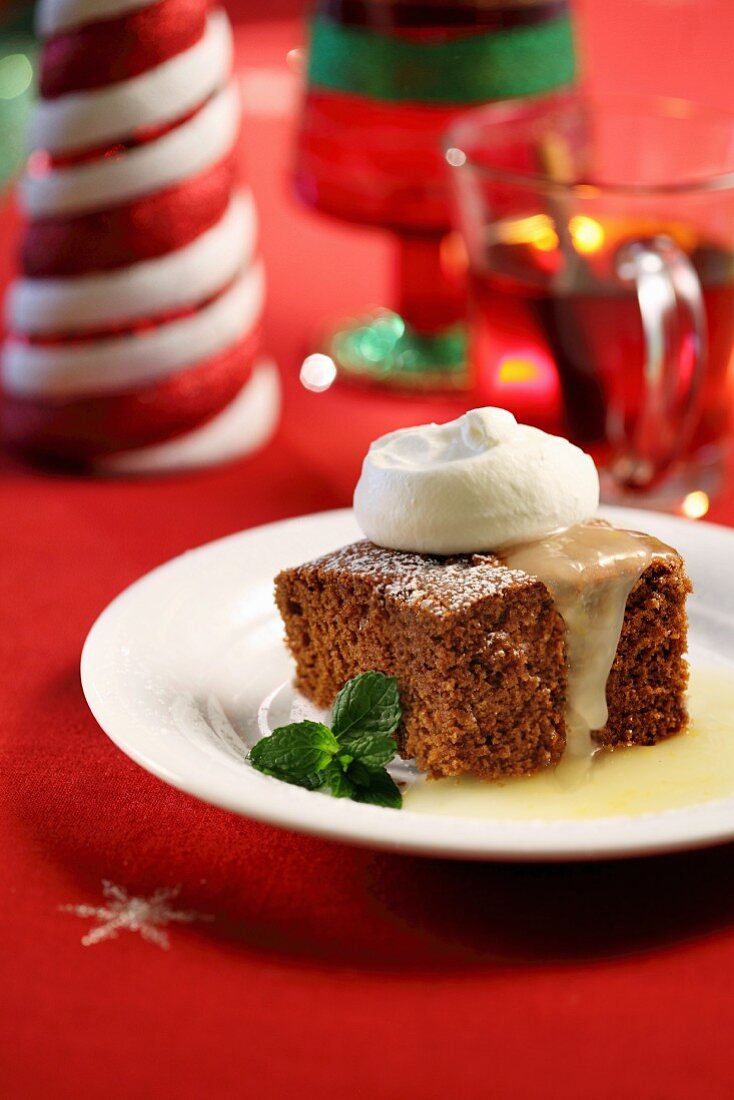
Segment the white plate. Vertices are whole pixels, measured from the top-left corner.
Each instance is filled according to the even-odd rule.
[[[283,646],[281,624],[271,596],[274,573],[356,539],[359,533],[350,510],[308,516],[247,531],[194,550],[153,571],[119,596],[98,619],[85,643],[81,667],[85,696],[99,724],[124,752],[159,778],[208,802],[246,816],[302,831],[360,844],[409,852],[473,859],[549,860],[615,857],[682,849],[734,838],[734,796],[693,807],[637,816],[575,820],[479,820],[428,815],[362,805],[294,787],[258,773],[245,761],[246,754],[270,716],[264,702],[272,696],[271,712],[289,705],[291,664]],[[729,575],[734,556],[734,530],[643,512],[609,508],[604,513],[618,525],[648,530],[683,552],[696,589],[690,605],[692,658],[704,655],[706,661],[734,662],[734,590]]]

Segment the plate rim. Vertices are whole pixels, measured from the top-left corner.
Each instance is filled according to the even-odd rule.
[[[97,670],[119,616],[141,590],[155,583],[161,573],[176,570],[183,561],[203,557],[232,542],[261,538],[306,524],[318,525],[354,519],[351,508],[341,508],[292,517],[238,531],[188,550],[155,567],[121,591],[100,613],[88,633],[81,652],[80,673],[85,700],[101,729],[120,750],[154,776],[201,801],[270,825],[354,845],[417,855],[473,860],[525,862],[581,861],[638,857],[722,844],[734,839],[734,795],[695,805],[627,817],[580,819],[483,819],[424,814],[356,804],[314,792],[306,792],[257,773],[248,778],[258,783],[243,787],[244,798],[238,799],[230,781],[213,783],[208,775],[190,775],[190,769],[173,768],[154,751],[145,751],[134,734],[119,728],[126,724],[109,713],[97,688]],[[622,524],[669,523],[682,534],[695,528],[730,541],[734,550],[734,529],[722,525],[638,509],[605,507],[598,510]]]

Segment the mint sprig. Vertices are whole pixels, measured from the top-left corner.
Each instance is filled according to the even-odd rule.
[[[308,720],[280,727],[254,745],[249,754],[250,764],[263,773],[310,790],[318,789],[329,792],[335,797],[399,809],[403,803],[401,793],[385,768],[397,751],[393,736],[402,716],[396,679],[375,671],[368,671],[350,680],[338,694],[332,712],[332,727]]]
[[[277,728],[271,736],[261,739],[250,751],[249,760],[261,772],[310,789],[316,789],[321,783],[320,776],[338,750],[339,745],[331,730],[324,725],[308,720]]]
[[[368,734],[390,736],[398,726],[401,712],[396,679],[375,671],[368,671],[350,680],[337,695],[332,712],[332,730],[339,739],[361,737]]]

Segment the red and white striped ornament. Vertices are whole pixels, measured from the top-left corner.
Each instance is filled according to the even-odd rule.
[[[40,0],[37,23],[44,42],[41,56],[40,95],[29,130],[31,152],[19,192],[29,220],[21,246],[21,274],[9,288],[6,305],[8,335],[2,352],[3,428],[7,443],[38,459],[88,464],[108,470],[152,470],[213,463],[254,449],[271,433],[277,416],[279,393],[275,367],[257,358],[265,289],[253,196],[235,182],[236,147],[240,125],[240,99],[232,75],[232,39],[226,14],[201,0]]]

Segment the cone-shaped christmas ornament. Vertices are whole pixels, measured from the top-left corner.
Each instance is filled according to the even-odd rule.
[[[226,15],[203,0],[41,0],[37,14],[41,38],[40,97],[30,124],[30,154],[19,192],[28,222],[21,247],[21,276],[11,285],[6,304],[8,336],[2,354],[3,430],[7,443],[34,458],[113,469],[150,469],[208,464],[251,450],[268,436],[277,417],[278,389],[275,368],[258,360],[265,277],[257,248],[257,221],[252,195],[234,182],[241,106],[231,73],[232,35]]]

